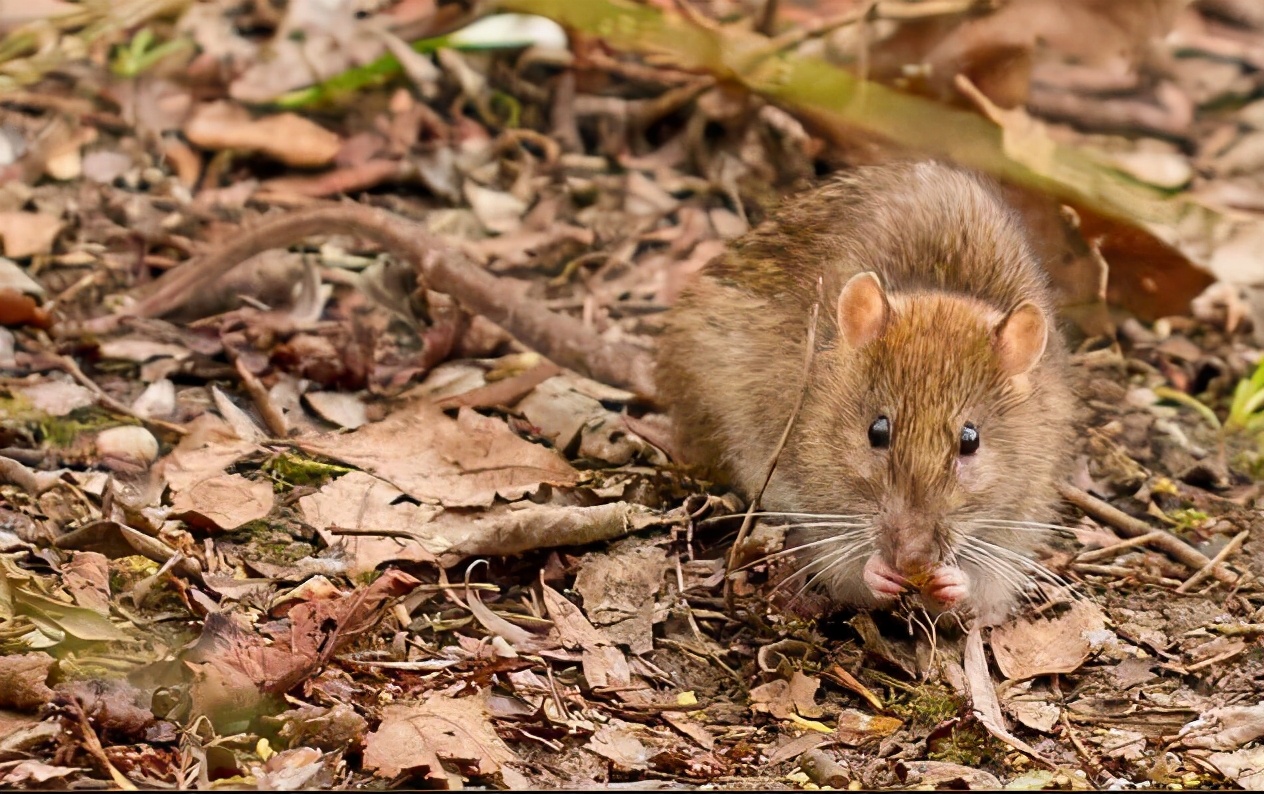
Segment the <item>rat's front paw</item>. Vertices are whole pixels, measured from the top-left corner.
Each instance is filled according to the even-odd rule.
[[[923,590],[923,594],[932,600],[949,608],[956,606],[969,595],[970,587],[969,579],[966,573],[959,567],[946,565],[940,565],[934,569],[930,581]]]
[[[863,580],[874,596],[880,601],[888,601],[900,595],[904,590],[907,583],[906,579],[883,560],[880,554],[873,554],[866,562],[863,572]]]

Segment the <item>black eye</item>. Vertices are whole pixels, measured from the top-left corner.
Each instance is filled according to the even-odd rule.
[[[879,416],[870,426],[868,430],[868,438],[872,447],[877,448],[885,448],[889,446],[891,429],[889,419],[884,416]]]
[[[972,423],[966,423],[962,429],[960,436],[960,455],[973,455],[978,449],[980,441],[980,436],[978,431]]]

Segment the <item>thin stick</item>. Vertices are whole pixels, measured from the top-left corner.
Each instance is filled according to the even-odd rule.
[[[1183,583],[1176,588],[1176,592],[1181,593],[1187,592],[1212,573],[1213,569],[1225,560],[1238,549],[1249,536],[1249,530],[1244,530],[1228,542],[1218,554]]]
[[[815,353],[816,329],[821,305],[823,301],[823,279],[818,277],[817,287],[818,296],[811,309],[808,326],[801,388],[795,405],[791,413],[778,443],[768,463],[768,469],[762,485],[749,506],[735,541],[729,552],[726,564],[726,573],[724,592],[725,604],[732,610],[732,581],[727,574],[733,571],[738,550],[748,536],[761,500],[775,470],[778,461],[800,412],[805,399],[811,368]]]
[[[1130,549],[1149,544],[1153,540],[1163,533],[1155,531],[1144,535],[1132,538],[1094,550],[1082,553],[1074,558],[1074,563],[1093,563],[1110,558]]]
[[[1084,491],[1067,483],[1063,483],[1058,486],[1062,497],[1095,519],[1105,522],[1128,537],[1138,537],[1153,533],[1157,536],[1149,542],[1152,547],[1163,552],[1173,559],[1197,571],[1210,565],[1210,574],[1222,583],[1235,584],[1240,576],[1221,564],[1215,564],[1205,555],[1167,531],[1159,530],[1125,513]]]

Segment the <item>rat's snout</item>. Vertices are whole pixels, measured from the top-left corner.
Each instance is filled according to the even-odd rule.
[[[918,511],[898,510],[889,513],[880,520],[881,536],[880,551],[895,571],[906,577],[915,577],[930,571],[941,561],[942,555],[934,524],[925,514]]]

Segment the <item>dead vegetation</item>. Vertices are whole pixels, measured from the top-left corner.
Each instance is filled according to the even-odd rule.
[[[134,2],[91,5],[45,0],[0,8],[0,376],[0,786],[203,788],[721,786],[739,788],[1259,788],[1264,782],[1263,542],[1259,539],[1264,319],[1264,17],[1244,0],[934,2],[507,0],[498,3]],[[1085,404],[1078,466],[1066,479],[1068,536],[1046,563],[1073,583],[1078,596],[984,634],[864,613],[809,620],[783,587],[779,530],[757,524],[727,559],[747,506],[679,467],[664,420],[613,370],[594,380],[559,367],[438,290],[425,266],[387,255],[382,243],[318,224],[300,245],[276,247],[213,279],[196,271],[287,213],[351,200],[403,216],[498,281],[494,298],[521,295],[630,355],[652,349],[658,315],[689,276],[788,194],[832,170],[912,150],[960,160],[1004,178],[1062,292]],[[523,21],[464,26],[497,10],[542,14],[566,26]]]

